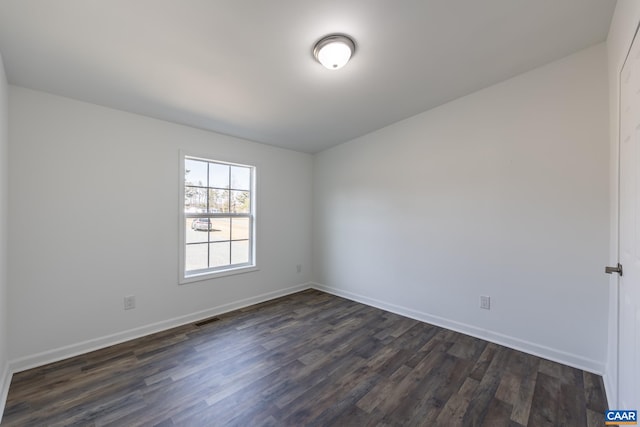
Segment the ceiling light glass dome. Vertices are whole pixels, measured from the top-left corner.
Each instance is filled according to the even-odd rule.
[[[336,70],[345,66],[352,56],[355,50],[355,45],[352,39],[344,35],[334,34],[325,37],[316,43],[313,50],[314,57],[325,67],[332,70]]]

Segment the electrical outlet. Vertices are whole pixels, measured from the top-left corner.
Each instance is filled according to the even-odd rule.
[[[131,295],[132,296],[125,296],[124,299],[124,310],[130,310],[135,308],[135,296]]]
[[[488,296],[480,296],[480,308],[483,309],[490,310],[490,297]]]
[[[296,269],[297,273],[301,273],[302,271],[302,266],[301,264],[297,264]]]

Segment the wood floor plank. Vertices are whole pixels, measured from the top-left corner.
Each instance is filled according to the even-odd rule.
[[[219,320],[186,325],[13,375],[1,426],[265,426],[462,426],[601,426],[606,403],[602,380],[599,376],[490,343],[314,290],[309,290],[216,316]]]
[[[437,347],[430,353],[414,368],[390,391],[388,396],[377,407],[380,411],[393,414],[398,412],[398,407],[412,403],[412,397],[420,396],[419,392],[413,393],[424,378],[435,370],[439,369],[445,358],[447,347],[445,343],[441,343],[439,347]]]
[[[605,423],[605,419],[604,414],[603,412],[596,412],[588,408],[586,412],[587,420],[586,426],[589,427],[601,427],[606,424]]]
[[[487,345],[477,360],[476,360],[474,368],[470,376],[478,381],[481,381],[493,358],[496,352],[500,348],[496,344],[488,343]]]
[[[512,405],[505,402],[499,399],[495,398],[491,400],[491,401],[485,415],[482,423],[482,427],[509,427],[511,421]]]
[[[511,418],[513,422],[522,425],[526,425],[530,415],[531,406],[533,399],[537,377],[537,365],[534,361],[529,371],[525,371],[520,378],[520,386],[514,400],[512,401],[513,407]]]
[[[511,351],[503,347],[499,347],[492,358],[481,379],[469,404],[463,420],[463,425],[472,425],[477,426],[481,425],[485,417],[490,404],[494,397],[500,383],[502,375]]]
[[[554,377],[539,372],[537,378],[528,425],[535,426],[555,426],[558,419],[558,405],[561,394],[561,381]]]
[[[496,391],[495,397],[500,400],[504,402],[508,403],[512,405],[517,402],[518,393],[521,385],[522,377],[516,375],[510,372],[505,372],[503,375],[498,387]]]
[[[467,410],[470,401],[479,383],[480,382],[468,376],[463,384],[460,388],[446,403],[438,415],[435,421],[435,425],[446,425],[452,427],[458,427],[463,426],[464,416]]]
[[[415,370],[404,379],[409,382],[409,387],[399,397],[398,401],[393,410],[389,411],[389,417],[402,425],[412,425],[419,421],[421,423],[429,423],[436,418],[444,402],[434,397],[434,393],[439,390],[435,384],[448,385],[447,390],[454,385],[446,382],[445,378],[455,377],[456,358],[443,352],[425,358],[424,371],[426,375],[421,375],[419,370]],[[422,367],[420,363],[417,368]]]
[[[411,369],[405,365],[401,365],[388,379],[379,381],[373,389],[359,400],[355,405],[368,413],[371,413],[384,403],[388,397],[393,395],[393,393],[398,387],[401,381],[411,373]],[[382,413],[382,408],[378,410]]]
[[[585,399],[583,388],[574,384],[562,383],[560,393],[558,404],[558,415],[557,422],[559,425],[572,426],[586,426],[587,422]]]
[[[607,408],[603,382],[601,377],[589,372],[584,371],[583,375],[585,398],[585,403],[587,408],[597,413],[603,413]]]
[[[420,403],[408,407],[410,412],[394,417],[407,425],[422,425],[426,423],[430,424],[436,421],[443,408],[454,396],[468,378],[468,375],[472,367],[472,363],[467,360],[457,358],[448,354],[444,357],[452,362],[450,369],[446,369],[446,364],[443,363],[443,369],[439,367],[436,374],[424,379],[415,391],[423,395],[418,399],[415,400]]]

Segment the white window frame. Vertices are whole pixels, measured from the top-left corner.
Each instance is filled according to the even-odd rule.
[[[257,170],[256,166],[214,158],[211,156],[196,154],[180,150],[180,185],[179,208],[179,238],[180,242],[179,269],[179,283],[183,284],[254,271],[258,270],[256,258],[256,181]],[[189,159],[234,166],[251,168],[250,199],[250,210],[249,214],[228,212],[222,213],[189,213],[185,211],[185,161]],[[249,218],[249,262],[245,263],[197,270],[186,271],[186,223],[189,218]]]

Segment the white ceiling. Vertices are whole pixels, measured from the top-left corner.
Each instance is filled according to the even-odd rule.
[[[10,83],[102,105],[300,151],[314,153],[408,117],[605,40],[615,4],[615,0],[274,0],[1,0],[0,5],[0,48]],[[358,45],[354,58],[345,68],[337,71],[326,70],[312,59],[312,47],[319,38],[334,31],[351,35]]]

